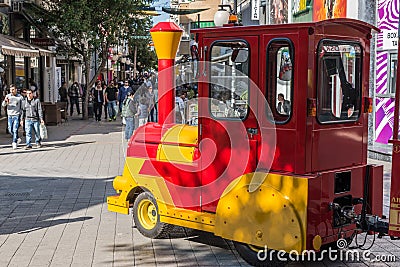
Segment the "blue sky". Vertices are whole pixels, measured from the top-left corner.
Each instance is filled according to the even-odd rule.
[[[169,7],[170,5],[170,0],[154,0],[152,6],[156,7],[156,11],[162,15],[153,17],[153,25],[161,21],[168,21],[170,15],[162,11],[161,10],[162,7]]]

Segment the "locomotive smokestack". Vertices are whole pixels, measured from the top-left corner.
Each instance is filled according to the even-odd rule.
[[[159,74],[158,81],[158,87],[159,103],[158,107],[159,115],[159,121],[160,125],[174,123],[175,121],[175,112],[173,112],[175,105],[175,81],[174,68],[175,58],[183,30],[173,22],[158,22],[150,31],[158,59],[158,70]]]

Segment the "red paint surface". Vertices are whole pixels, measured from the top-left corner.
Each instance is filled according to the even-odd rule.
[[[159,103],[158,101],[159,123],[162,124],[171,124],[175,122],[175,114],[174,110],[175,106],[175,92],[174,87],[175,83],[174,76],[175,78],[174,69],[174,59],[158,59],[159,74],[158,95]]]

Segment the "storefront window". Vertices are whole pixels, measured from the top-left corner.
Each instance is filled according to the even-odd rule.
[[[16,56],[15,59],[15,73],[16,75],[15,80],[15,84],[18,90],[20,90],[24,88],[26,88],[25,75],[25,70],[24,57],[18,56]]]
[[[318,84],[317,117],[320,123],[326,123],[352,121],[356,121],[359,117],[360,113],[361,95],[361,78],[362,66],[361,49],[360,45],[346,42],[329,40],[325,40],[320,42],[318,49]]]

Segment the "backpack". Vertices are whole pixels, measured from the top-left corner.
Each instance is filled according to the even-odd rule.
[[[121,115],[123,116],[121,117],[134,117],[135,114],[131,111],[129,106],[131,101],[131,99],[130,98],[126,98],[123,103]]]

